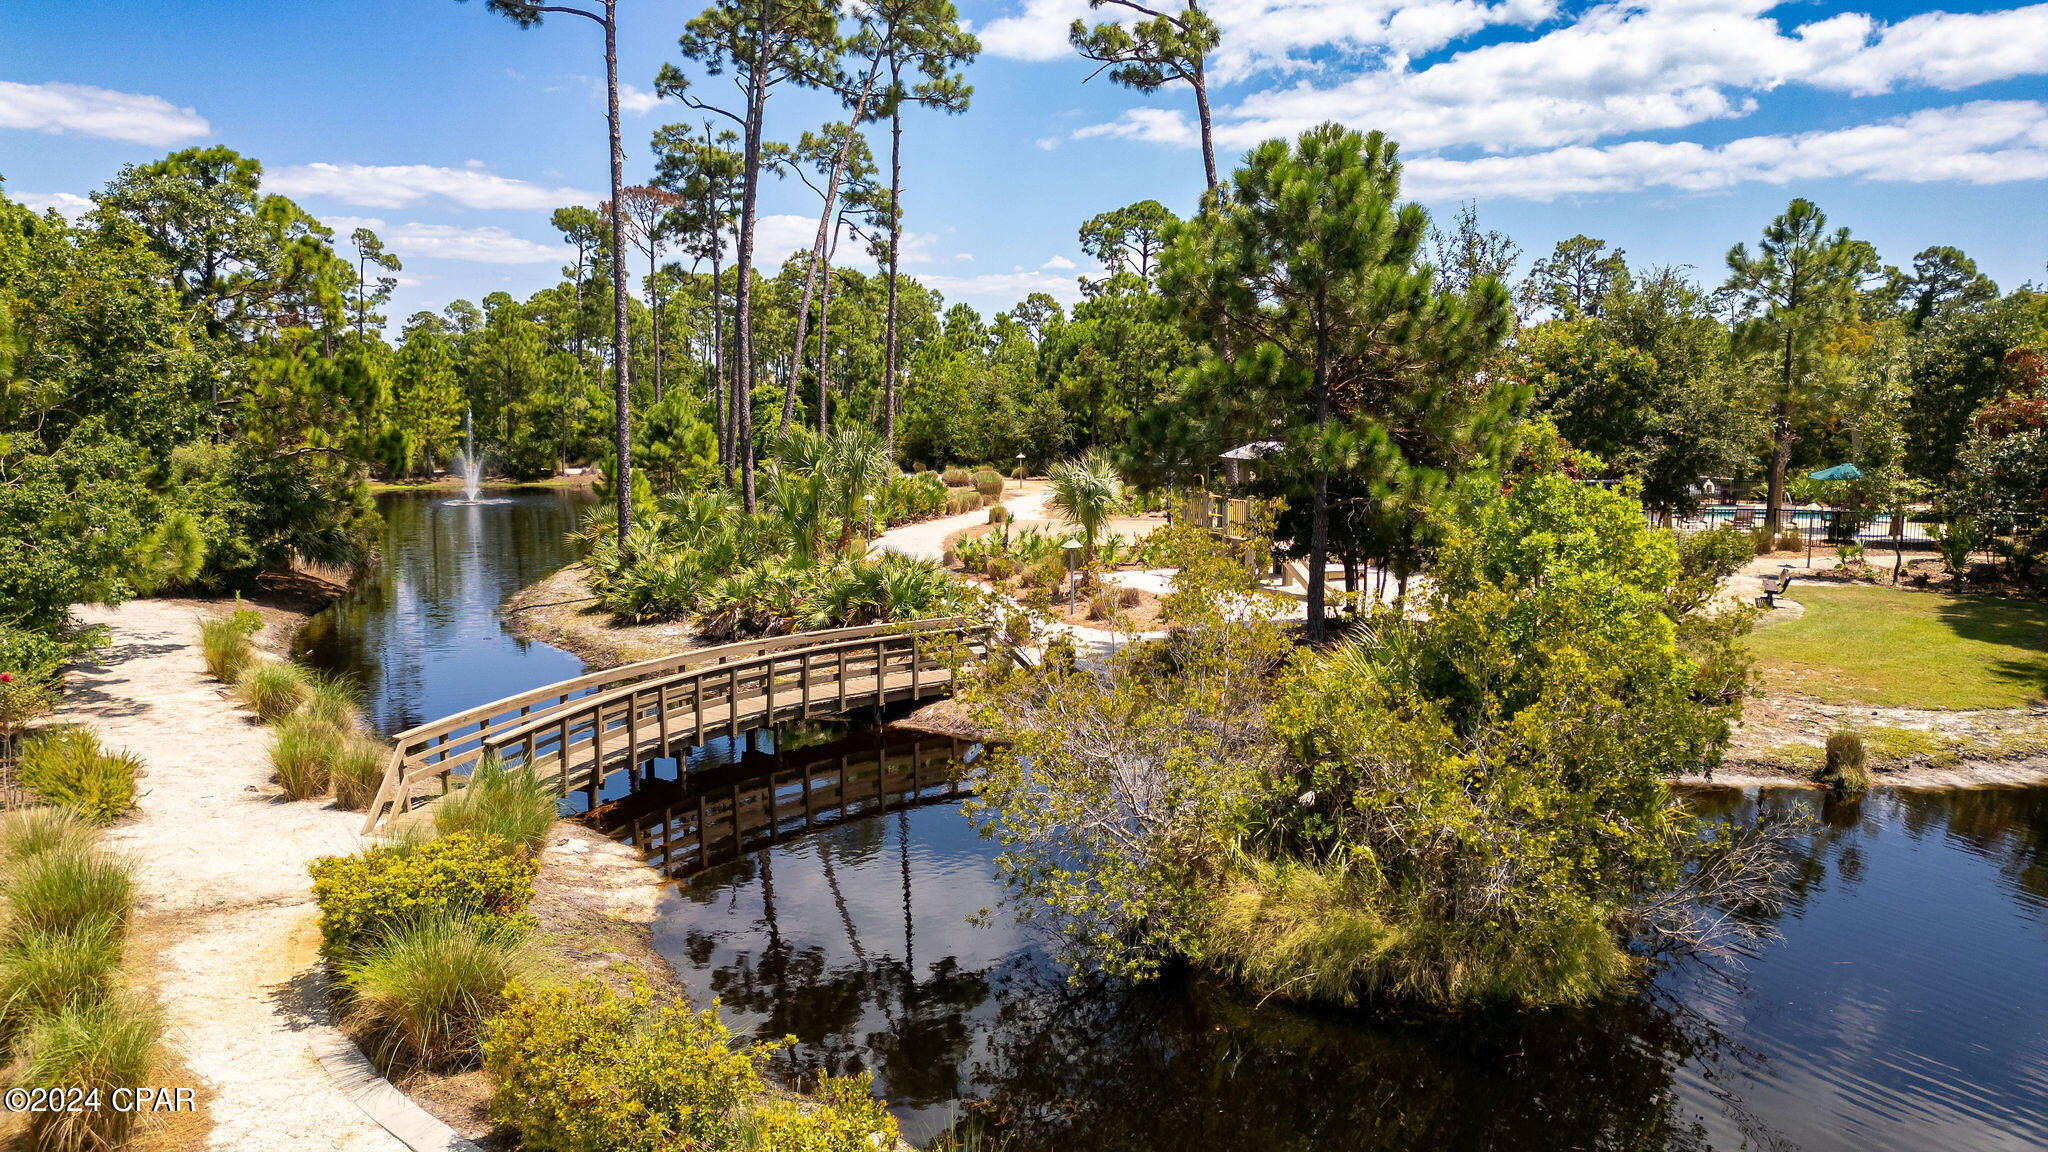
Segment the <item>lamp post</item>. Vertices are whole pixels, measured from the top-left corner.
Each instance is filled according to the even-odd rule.
[[[1069,608],[1070,614],[1075,610],[1077,603],[1077,582],[1075,574],[1076,557],[1082,548],[1082,544],[1076,539],[1071,538],[1062,545],[1066,555],[1069,576],[1070,594],[1070,603]]]
[[[1017,462],[1016,473],[1020,493],[1023,489],[1023,485],[1025,470],[1025,453],[1019,452],[1015,458]]]
[[[875,496],[871,493],[862,497],[865,511],[865,522],[864,555],[872,543],[874,532],[874,514]]]

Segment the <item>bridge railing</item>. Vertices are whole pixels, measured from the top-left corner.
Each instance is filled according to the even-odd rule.
[[[949,650],[959,641],[976,657],[986,652],[986,625],[959,617],[785,635],[660,657],[561,681],[455,713],[397,734],[364,826],[366,834],[391,815],[404,812],[423,794],[444,794],[489,754],[509,763],[529,763],[565,793],[579,783],[594,790],[609,770],[667,754],[676,743],[697,744],[710,734],[739,732],[788,719],[938,695],[950,689]]]

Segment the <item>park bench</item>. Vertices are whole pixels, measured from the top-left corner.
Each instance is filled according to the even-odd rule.
[[[1761,577],[1762,595],[1755,600],[1757,608],[1772,609],[1776,607],[1775,601],[1778,596],[1784,595],[1792,582],[1794,576],[1789,572],[1782,572],[1776,576],[1767,574]]]

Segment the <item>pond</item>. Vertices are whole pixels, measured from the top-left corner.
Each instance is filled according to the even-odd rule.
[[[1797,891],[1778,922],[1784,938],[1733,974],[1689,966],[1664,971],[1643,994],[1583,1011],[1490,1015],[1427,1023],[1255,1004],[1225,988],[1184,976],[1134,988],[1103,980],[1070,983],[1045,938],[1002,912],[992,850],[940,788],[842,811],[816,805],[739,854],[711,850],[700,864],[683,816],[701,800],[779,782],[783,794],[879,755],[909,756],[911,747],[864,733],[808,750],[744,755],[717,775],[651,782],[629,804],[651,858],[663,819],[677,820],[670,862],[684,897],[655,940],[698,998],[718,997],[735,1030],[767,1039],[793,1033],[801,1042],[778,1067],[787,1080],[867,1069],[916,1144],[971,1113],[1021,1152],[1032,1150],[1551,1148],[1999,1149],[2048,1147],[2048,789],[1874,793],[1858,805],[1825,805],[1811,794],[1700,792],[1695,801],[1717,816],[1751,816],[1759,803],[1807,805],[1821,821],[1803,849]]]
[[[500,605],[508,597],[577,557],[567,535],[594,497],[581,487],[488,493],[490,501],[464,505],[447,492],[388,492],[377,497],[384,523],[380,565],[339,601],[311,619],[296,640],[297,655],[316,667],[350,676],[362,689],[366,720],[386,735],[462,709],[583,672],[583,662],[563,650],[514,637],[500,617]]]
[[[1046,939],[1002,913],[991,849],[960,814],[948,761],[963,751],[956,744],[818,724],[697,749],[633,791],[620,773],[605,787],[603,817],[680,877],[678,910],[657,925],[656,942],[698,998],[717,997],[739,1031],[801,1040],[779,1069],[786,1079],[865,1068],[919,1144],[966,1115],[997,1127],[1011,1150],[1354,1149],[2008,1149],[2048,1147],[2048,789],[1875,793],[1857,805],[1823,805],[1811,794],[1695,793],[1713,816],[1746,817],[1760,804],[1806,804],[1821,820],[1802,852],[1798,890],[1777,922],[1784,935],[1736,974],[1685,966],[1662,973],[1645,993],[1579,1012],[1468,1016],[1445,1024],[1294,1010],[1184,976],[1134,988],[1103,981],[1069,983]],[[569,653],[512,637],[498,615],[503,598],[574,557],[565,537],[588,493],[527,490],[498,505],[448,506],[446,494],[385,494],[385,565],[305,630],[305,655],[364,684],[371,722],[387,732],[582,671]],[[711,805],[771,795],[794,816],[754,828],[737,852]]]

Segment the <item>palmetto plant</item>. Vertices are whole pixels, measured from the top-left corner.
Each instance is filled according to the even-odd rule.
[[[846,426],[823,440],[823,455],[817,471],[825,483],[830,510],[840,524],[836,549],[842,555],[848,550],[855,527],[865,517],[867,496],[881,497],[894,471],[889,452],[881,436],[867,429]]]
[[[1084,546],[1083,563],[1092,565],[1097,537],[1103,524],[1115,509],[1121,497],[1121,480],[1107,454],[1093,449],[1078,460],[1056,463],[1051,472],[1052,490],[1048,505],[1081,528]]]

